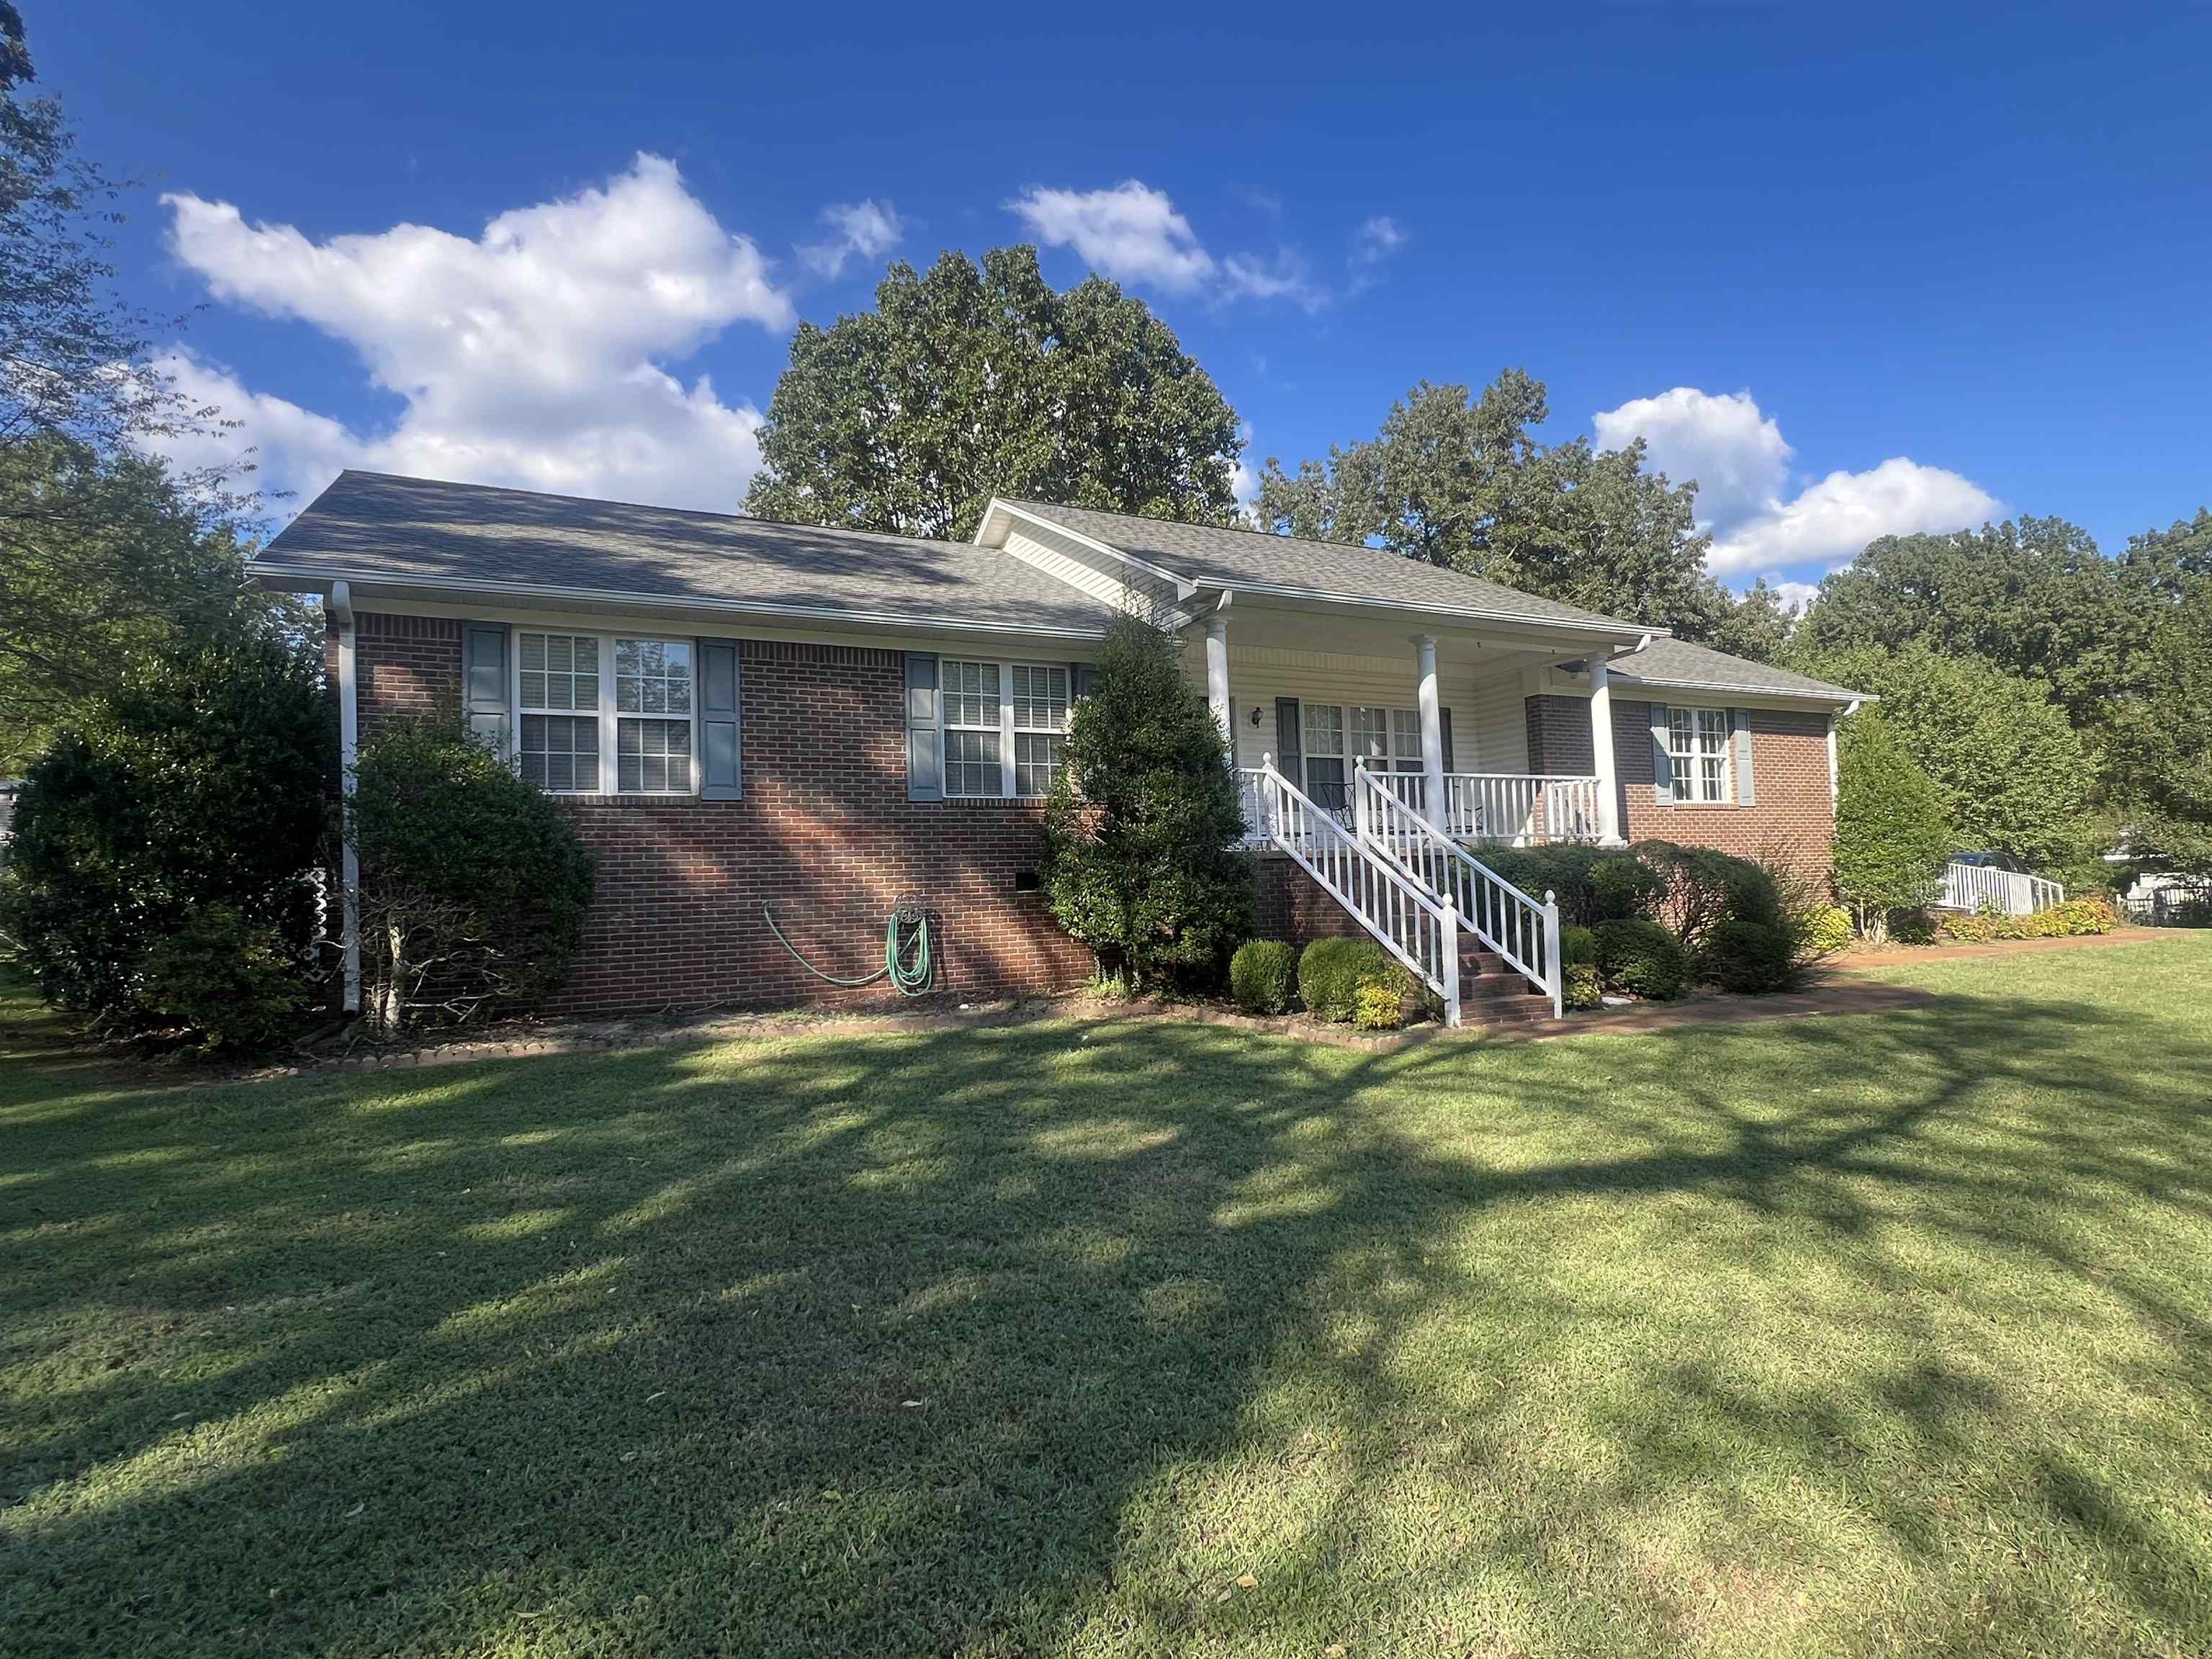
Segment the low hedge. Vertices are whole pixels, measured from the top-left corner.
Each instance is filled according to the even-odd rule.
[[[1709,931],[1698,959],[1704,975],[1723,991],[1742,994],[1766,994],[1789,988],[1797,978],[1795,941],[1784,927],[1758,921],[1732,918],[1721,922]]]
[[[1622,918],[1601,922],[1591,929],[1596,945],[1599,968],[1604,981],[1625,994],[1662,1001],[1679,997],[1690,983],[1692,963],[1689,952],[1679,939],[1657,922],[1639,918]]]
[[[1245,1012],[1258,1015],[1280,1014],[1290,1008],[1295,993],[1298,964],[1297,947],[1285,941],[1254,939],[1245,943],[1232,955],[1229,973],[1231,998]]]
[[[1655,873],[1662,886],[1651,914],[1664,923],[1695,956],[1701,951],[1712,931],[1729,921],[1747,921],[1787,932],[1788,917],[1777,872],[1759,860],[1739,857],[1710,848],[1648,840],[1637,842],[1629,851]]]
[[[1945,913],[1936,924],[1943,934],[1956,941],[1975,943],[2007,939],[2065,937],[2107,933],[2118,925],[2118,914],[2106,900],[2081,897],[2023,916]]]
[[[1298,994],[1306,1009],[1319,1019],[1340,1024],[1353,1019],[1358,984],[1364,978],[1380,978],[1393,964],[1384,951],[1371,939],[1322,939],[1307,945],[1297,965]]]
[[[1562,926],[1560,932],[1560,951],[1562,965],[1570,968],[1579,965],[1595,965],[1598,959],[1596,941],[1590,928],[1584,926],[1568,924]]]

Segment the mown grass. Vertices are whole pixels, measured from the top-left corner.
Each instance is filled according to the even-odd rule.
[[[1113,1021],[895,1036],[823,1033],[714,1048],[221,1086],[82,1059],[15,997],[0,1060],[0,1648],[11,1653],[1121,1654],[2202,1653],[2212,1649],[2212,937],[2165,936],[2131,947],[1915,966],[1943,1000],[1926,1010],[1523,1045],[1354,1053],[1208,1028]]]

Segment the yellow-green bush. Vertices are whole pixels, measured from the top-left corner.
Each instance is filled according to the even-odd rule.
[[[1298,960],[1297,978],[1299,995],[1307,1010],[1319,1019],[1341,1024],[1354,1018],[1356,992],[1362,979],[1380,976],[1390,965],[1389,958],[1373,940],[1363,938],[1317,939],[1308,945]]]
[[[1399,1029],[1403,1024],[1403,1011],[1401,988],[1382,976],[1363,978],[1355,988],[1352,1020],[1356,1028],[1365,1030],[1384,1030]]]
[[[1851,943],[1854,930],[1850,912],[1841,907],[1831,906],[1804,912],[1795,920],[1806,951],[1814,956],[1829,956],[1844,949]]]
[[[1599,969],[1594,962],[1570,963],[1566,965],[1562,987],[1564,1005],[1568,1008],[1584,1009],[1599,1006],[1602,1000],[1602,984]]]

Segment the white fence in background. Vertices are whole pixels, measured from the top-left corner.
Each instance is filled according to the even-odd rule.
[[[1936,908],[1975,914],[1991,908],[2010,916],[2026,915],[2063,902],[2064,892],[2060,884],[2028,874],[1954,861],[1947,866]]]

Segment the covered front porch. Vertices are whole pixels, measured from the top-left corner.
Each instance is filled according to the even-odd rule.
[[[1270,764],[1322,810],[1352,829],[1370,797],[1359,777],[1370,772],[1391,797],[1460,842],[1619,842],[1610,695],[1604,663],[1619,638],[1436,614],[1319,608],[1311,603],[1264,603],[1242,594],[1213,604],[1186,634],[1192,680],[1204,685],[1243,784],[1250,840],[1264,842],[1254,775]],[[1594,768],[1588,775],[1548,774],[1531,768],[1527,696],[1532,674],[1569,659],[1588,662]]]

